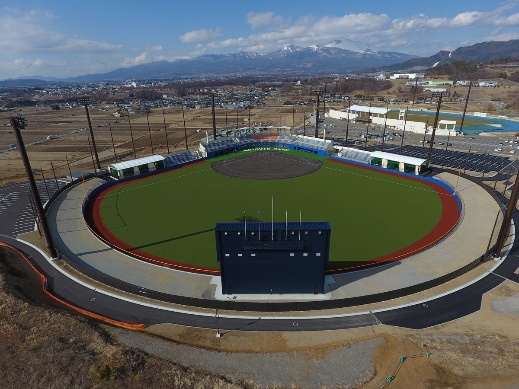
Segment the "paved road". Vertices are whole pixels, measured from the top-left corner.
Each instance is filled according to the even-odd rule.
[[[20,234],[32,231],[35,229],[36,212],[28,183],[18,183],[0,187],[0,234],[11,236],[17,236]],[[59,180],[48,179],[44,180],[37,180],[36,183],[41,200],[43,204],[56,192],[58,188],[63,186],[67,183]]]
[[[496,269],[473,284],[448,295],[404,307],[363,314],[313,318],[233,317],[211,315],[203,315],[171,311],[128,301],[104,294],[70,279],[59,271],[36,249],[10,237],[0,236],[0,240],[18,248],[37,264],[39,269],[47,276],[54,295],[76,306],[112,319],[129,323],[150,325],[164,323],[175,323],[180,325],[226,331],[311,331],[363,327],[382,324],[418,329],[425,328],[463,317],[480,309],[483,294],[504,282],[505,278],[512,279],[516,276],[514,272],[519,267],[519,250],[514,250]]]

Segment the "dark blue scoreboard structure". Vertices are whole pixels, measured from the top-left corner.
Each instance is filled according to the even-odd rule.
[[[331,228],[329,222],[277,222],[273,223],[263,222],[239,222],[237,223],[217,223],[215,228],[216,238],[217,257],[220,264],[222,290],[222,294],[237,294],[324,293],[325,270],[329,254]]]

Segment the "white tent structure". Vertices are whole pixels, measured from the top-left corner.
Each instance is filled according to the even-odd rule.
[[[428,168],[428,163],[426,159],[419,158],[396,154],[378,151],[376,151],[371,153],[371,165],[381,166],[381,167],[419,175],[422,170]]]
[[[159,169],[164,168],[165,164],[165,158],[160,155],[153,155],[145,157],[113,164],[108,167],[108,169],[111,175],[116,178],[124,178],[133,176],[145,173]]]

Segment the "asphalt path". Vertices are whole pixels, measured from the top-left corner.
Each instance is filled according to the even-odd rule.
[[[0,234],[10,236],[17,236],[20,234],[33,231],[35,227],[36,213],[33,202],[28,183],[18,183],[0,187]],[[36,185],[43,205],[59,188],[65,185],[65,182],[52,179],[36,180]]]
[[[446,147],[460,150],[464,150],[486,154],[492,153],[507,157],[519,154],[519,143],[510,143],[508,139],[491,136],[467,135],[451,136],[435,135],[435,141],[437,145],[441,142],[445,144],[450,143],[452,145]],[[346,120],[342,120],[327,118],[319,128],[326,128],[326,139],[332,139],[340,143],[346,138],[346,126],[348,129],[348,139],[352,141],[359,141],[362,145],[365,141],[360,137],[367,133],[374,135],[381,136],[384,129],[382,125],[369,125],[351,122],[347,125]],[[391,129],[386,128],[386,130],[393,139],[390,143],[397,145],[401,145],[402,135],[404,138],[404,144],[418,145],[420,141],[424,139],[424,135],[411,132]],[[315,128],[307,128],[306,135],[313,136],[315,132]],[[431,133],[425,135],[425,140],[431,140]],[[353,144],[349,141],[349,145]]]
[[[128,323],[151,325],[163,323],[173,323],[186,326],[226,331],[309,331],[355,328],[382,324],[417,329],[429,327],[454,320],[480,310],[482,295],[502,283],[506,278],[514,280],[515,272],[519,265],[519,257],[516,250],[503,260],[498,267],[474,283],[444,296],[406,306],[380,311],[351,315],[338,315],[327,317],[287,317],[283,318],[254,316],[235,317],[208,314],[197,314],[179,310],[175,311],[141,303],[124,300],[118,296],[108,295],[74,280],[68,277],[55,268],[40,251],[22,242],[8,236],[0,236],[0,240],[17,248],[28,256],[36,265],[40,272],[46,275],[52,293],[57,297],[75,306],[111,319]]]

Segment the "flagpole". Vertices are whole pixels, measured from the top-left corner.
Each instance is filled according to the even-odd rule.
[[[272,231],[271,235],[272,237],[272,241],[274,241],[274,198],[272,195],[272,212],[271,210],[272,214]]]
[[[286,209],[286,216],[285,214],[286,218],[286,240],[288,240],[288,212]]]
[[[299,232],[299,240],[301,240],[301,236],[302,220],[302,213],[300,209],[300,217]]]
[[[261,224],[260,217],[260,212],[258,209],[258,241],[261,241],[261,226],[260,222]]]

